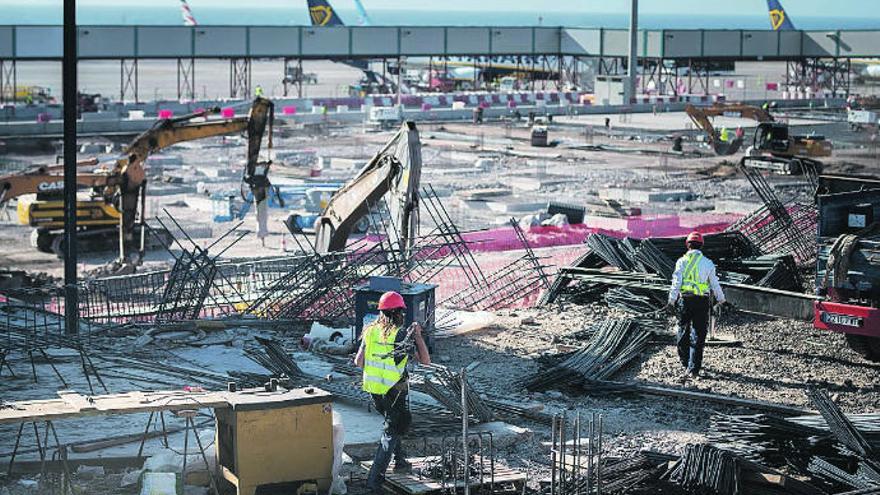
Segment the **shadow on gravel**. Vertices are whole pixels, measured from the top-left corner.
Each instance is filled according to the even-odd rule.
[[[809,353],[797,352],[787,349],[764,349],[752,347],[747,347],[749,350],[771,354],[790,356],[797,358],[809,360],[817,360],[829,364],[842,365],[871,370],[880,370],[880,364],[876,364],[859,360],[856,356],[853,356],[854,359],[846,359],[830,356]]]
[[[706,377],[713,380],[725,380],[737,383],[759,385],[772,390],[780,390],[787,389],[806,390],[818,387],[829,391],[842,392],[853,392],[869,390],[875,390],[880,391],[880,386],[876,385],[872,388],[866,388],[860,389],[856,387],[849,387],[845,385],[826,381],[814,380],[798,383],[789,381],[787,382],[765,378],[750,376],[740,373],[715,370],[707,371]]]

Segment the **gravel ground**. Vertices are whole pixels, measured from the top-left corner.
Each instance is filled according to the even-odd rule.
[[[540,354],[556,352],[559,343],[566,335],[613,315],[602,305],[508,311],[501,313],[493,327],[462,336],[439,341],[435,359],[453,368],[468,366],[476,361],[481,364],[468,373],[479,389],[500,397],[517,397],[545,404],[546,410],[604,414],[606,455],[621,457],[646,449],[675,454],[681,453],[686,444],[704,442],[710,416],[715,412],[748,414],[755,412],[719,404],[653,396],[602,394],[586,395],[569,391],[550,390],[542,393],[529,393],[522,388],[523,380],[541,369],[535,360]],[[742,341],[739,346],[706,348],[704,377],[687,386],[691,389],[811,409],[804,393],[809,386],[827,389],[846,412],[856,413],[880,411],[880,366],[866,361],[847,348],[842,336],[813,329],[810,324],[793,321],[773,320],[742,314],[722,316],[718,329],[719,337]],[[676,380],[681,372],[675,347],[671,344],[652,346],[613,378],[617,380],[633,380],[678,387]],[[547,459],[547,448],[539,443],[549,441],[549,425],[525,421],[535,433],[533,441],[506,452],[501,456],[516,467],[533,467],[537,476],[547,471],[539,466]]]

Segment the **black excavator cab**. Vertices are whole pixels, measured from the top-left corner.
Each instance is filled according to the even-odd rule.
[[[755,132],[754,143],[755,149],[774,153],[784,153],[788,151],[790,144],[789,130],[787,125],[783,123],[773,122],[764,122],[759,124]]]

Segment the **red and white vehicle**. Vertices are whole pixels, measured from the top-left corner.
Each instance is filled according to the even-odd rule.
[[[819,257],[816,283],[818,299],[814,304],[814,325],[818,328],[845,334],[850,346],[865,357],[874,361],[880,361],[880,180],[837,176],[821,176],[817,200],[819,216],[818,221]]]

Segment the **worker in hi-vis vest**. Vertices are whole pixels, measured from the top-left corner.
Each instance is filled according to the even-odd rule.
[[[368,488],[374,493],[381,493],[385,472],[394,456],[394,471],[408,471],[411,467],[405,457],[402,447],[402,438],[408,430],[412,420],[407,401],[408,389],[406,366],[411,353],[418,363],[426,365],[431,363],[429,352],[422,335],[422,327],[415,321],[408,330],[403,329],[406,306],[402,296],[394,291],[383,293],[377,306],[380,312],[378,319],[363,330],[359,349],[355,358],[355,364],[363,369],[363,390],[371,394],[377,411],[384,416],[384,430],[367,481]]]
[[[686,371],[679,380],[684,383],[691,378],[698,378],[702,366],[703,352],[709,324],[710,313],[713,309],[711,296],[714,295],[718,307],[726,302],[725,296],[721,288],[714,263],[701,253],[704,242],[703,236],[698,232],[693,232],[686,237],[687,252],[677,261],[673,275],[666,310],[674,311],[676,304],[680,302],[678,309],[679,323],[677,344],[679,358]]]

